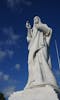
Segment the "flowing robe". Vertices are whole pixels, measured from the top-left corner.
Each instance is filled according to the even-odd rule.
[[[51,37],[52,31],[50,31],[50,35],[48,36],[44,35],[44,33],[45,32],[41,31],[34,26],[33,27],[32,31],[31,29],[30,32],[30,37],[28,34],[27,39],[29,42],[28,51],[29,49],[28,64],[28,69],[29,73],[28,82],[26,86],[26,87],[30,87],[34,85],[49,84],[56,86],[57,86],[57,84],[54,76],[51,70],[52,65],[51,67],[51,61],[49,53],[49,45]],[[45,23],[45,28],[46,26],[49,31],[50,28],[48,26],[47,27]]]

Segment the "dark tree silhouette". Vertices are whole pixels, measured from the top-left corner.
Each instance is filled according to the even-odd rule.
[[[2,93],[0,93],[0,100],[5,100],[4,94]]]

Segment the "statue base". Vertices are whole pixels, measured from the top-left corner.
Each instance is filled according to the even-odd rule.
[[[26,89],[22,91],[15,92],[7,99],[10,100],[59,100],[57,94],[53,88],[52,86],[46,85],[47,86],[39,87],[39,86],[32,88]]]

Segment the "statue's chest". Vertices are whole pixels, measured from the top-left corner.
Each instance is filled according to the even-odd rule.
[[[46,44],[46,38],[43,33],[43,32],[38,31],[38,37],[40,39],[38,39],[40,47],[42,45],[44,45]]]
[[[44,46],[46,43],[46,37],[45,37],[43,32],[39,30],[34,30],[33,34],[32,35],[32,40],[38,41],[37,42],[39,47]],[[37,38],[37,39],[36,40],[36,38]]]

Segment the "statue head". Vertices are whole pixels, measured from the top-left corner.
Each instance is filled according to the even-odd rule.
[[[39,16],[35,16],[34,19],[34,24],[37,24],[41,22],[41,20]]]

